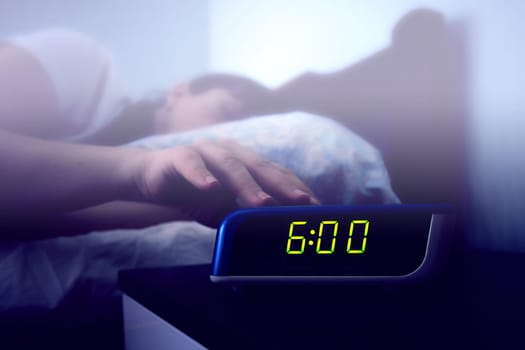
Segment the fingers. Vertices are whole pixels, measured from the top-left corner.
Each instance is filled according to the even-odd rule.
[[[287,169],[275,163],[261,157],[255,153],[243,147],[232,141],[224,141],[224,145],[239,157],[255,180],[278,201],[283,204],[320,204],[312,192],[300,179]]]
[[[197,145],[197,150],[202,156],[206,164],[213,173],[217,175],[223,183],[234,191],[243,206],[257,206],[274,204],[278,202],[282,204],[320,204],[311,191],[302,181],[289,171],[275,163],[266,160],[254,153],[232,141],[224,141],[220,143],[201,143]]]
[[[170,158],[178,173],[199,190],[208,190],[220,186],[219,180],[209,171],[199,153],[194,148],[187,146],[180,146],[172,150],[174,153]]]
[[[182,207],[197,205],[202,207],[207,205],[215,208],[228,204],[233,204],[236,197],[240,206],[252,207],[279,204],[288,205],[305,204],[320,204],[311,191],[297,176],[278,164],[264,159],[253,152],[231,141],[213,142],[208,141],[185,146],[180,146],[164,151],[160,155],[163,160],[159,166],[151,168],[149,179],[152,185],[147,187],[154,189],[155,196]],[[186,180],[181,182],[177,180],[182,178]]]
[[[202,157],[209,170],[218,177],[220,181],[232,191],[236,195],[243,206],[253,206],[270,205],[274,203],[272,196],[263,190],[259,184],[254,179],[244,163],[240,158],[238,154],[223,144],[206,142],[195,145],[195,148]]]

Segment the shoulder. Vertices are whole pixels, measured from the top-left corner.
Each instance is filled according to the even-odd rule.
[[[21,49],[28,53],[38,62],[49,78],[56,96],[60,118],[69,131],[66,139],[79,139],[94,132],[102,127],[110,117],[115,115],[121,103],[127,96],[119,81],[113,56],[110,50],[94,38],[88,35],[74,30],[64,29],[49,29],[41,31],[14,36],[7,40],[10,45]]]
[[[76,31],[61,29],[51,29],[15,36],[8,39],[10,44],[22,49],[31,54],[42,66],[56,85],[57,90],[67,89],[66,85],[71,86],[72,82],[78,81],[79,78],[91,80],[96,79],[100,79],[104,73],[112,64],[113,59],[110,51],[93,38],[87,35]]]
[[[66,29],[47,29],[45,30],[16,35],[6,39],[9,43],[25,49],[39,57],[45,59],[49,56],[60,57],[65,54],[70,55],[74,55],[79,57],[83,56],[87,53],[92,58],[106,59],[111,56],[109,50],[91,36],[78,31]]]

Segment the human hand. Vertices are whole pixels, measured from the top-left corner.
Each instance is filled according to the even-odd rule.
[[[159,204],[175,206],[192,219],[211,226],[216,226],[227,213],[238,207],[254,207],[278,204],[287,205],[295,205],[320,204],[312,192],[302,181],[289,171],[277,164],[264,159],[253,152],[232,141],[211,142],[207,141],[190,145],[186,145],[164,150],[139,152],[133,162],[130,186],[135,200],[151,202]]]

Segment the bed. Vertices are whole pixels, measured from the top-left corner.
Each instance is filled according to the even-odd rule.
[[[20,309],[52,310],[66,300],[81,303],[119,296],[116,285],[118,269],[205,263],[211,260],[215,234],[215,230],[194,222],[172,222],[142,229],[124,229],[92,233],[75,237],[63,237],[27,243],[12,243],[2,246],[3,253],[0,263],[1,285],[0,296],[0,311]],[[193,142],[204,139],[215,140],[228,138],[257,151],[261,155],[292,170],[312,189],[323,204],[399,203],[399,199],[390,187],[389,178],[379,153],[373,146],[357,135],[334,121],[307,113],[292,113],[284,115],[276,115],[226,123],[185,133],[153,136],[138,140],[123,146],[160,149]]]
[[[94,232],[79,236],[62,237],[30,242],[16,242],[0,245],[0,327],[11,335],[17,347],[34,347],[36,343],[62,348],[82,345],[87,348],[103,346],[109,348],[122,347],[122,333],[121,294],[117,287],[118,270],[129,269],[210,263],[213,251],[216,230],[191,221],[166,223],[141,229],[122,229]],[[391,187],[389,177],[380,153],[369,143],[343,126],[329,119],[306,113],[290,113],[249,119],[221,124],[185,133],[151,136],[122,146],[160,149],[202,140],[232,139],[244,146],[251,148],[261,155],[290,169],[310,187],[323,204],[379,204],[400,203],[399,199]],[[31,329],[31,337],[24,336]]]

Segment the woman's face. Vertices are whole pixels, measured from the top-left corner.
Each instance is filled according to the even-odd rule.
[[[235,120],[247,117],[241,98],[228,89],[220,88],[212,88],[202,92],[196,93],[192,93],[188,88],[187,84],[182,84],[174,88],[167,97],[164,106],[157,112],[155,123],[156,133],[180,132],[203,127],[223,122]]]

